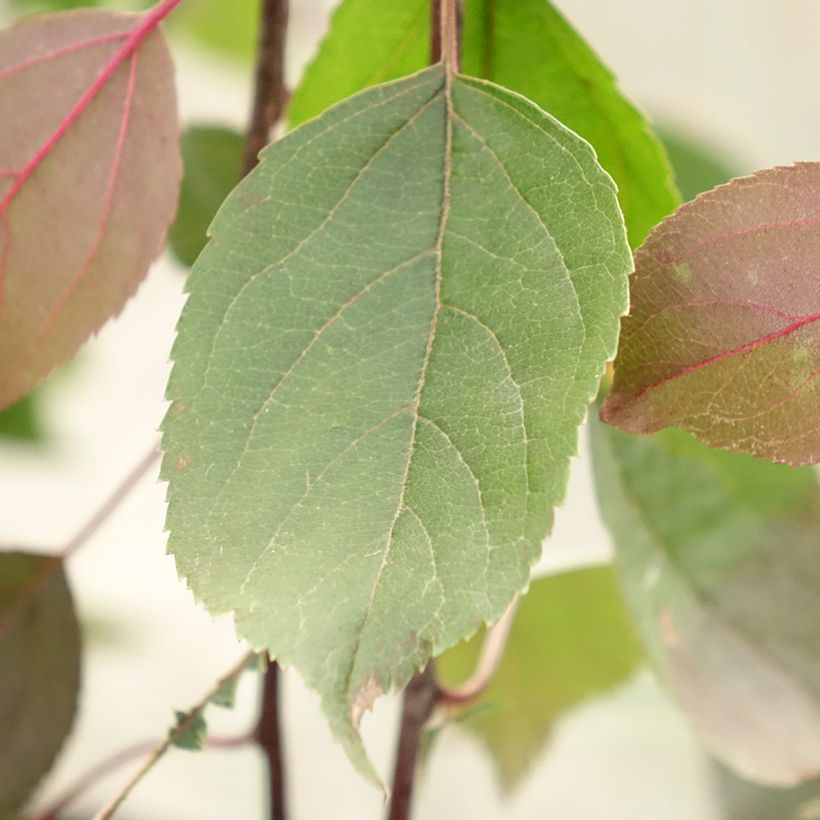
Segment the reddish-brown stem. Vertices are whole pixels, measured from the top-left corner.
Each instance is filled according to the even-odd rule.
[[[242,176],[249,174],[258,163],[258,154],[269,142],[272,130],[282,117],[288,96],[285,80],[285,54],[289,8],[289,0],[262,0],[260,18],[252,109],[243,151]],[[275,661],[269,660],[264,675],[259,719],[254,735],[267,760],[270,816],[273,820],[285,820],[287,812],[284,754],[279,706],[280,694],[280,673]]]
[[[407,820],[410,816],[420,740],[425,725],[435,706],[439,692],[436,680],[432,660],[423,671],[416,674],[404,691],[402,713],[392,786],[391,798],[387,816],[389,820]]]
[[[251,116],[245,142],[243,162],[243,177],[257,165],[259,152],[269,143],[271,129],[281,119],[288,97],[285,81],[285,52],[289,5],[288,0],[262,0],[254,85],[254,95]]]
[[[89,540],[119,506],[139,482],[152,468],[159,460],[160,454],[155,444],[132,469],[125,477],[106,500],[91,517],[69,541],[58,555],[65,561],[70,557]]]
[[[29,820],[57,820],[61,813],[91,787],[112,772],[134,759],[149,754],[161,741],[155,739],[134,744],[122,749],[91,767],[78,781],[48,808],[32,816]],[[235,737],[209,737],[206,741],[207,748],[228,749],[238,749],[254,740],[251,734],[245,734]]]
[[[265,753],[267,761],[269,789],[269,808],[271,820],[286,820],[286,787],[280,711],[280,672],[275,662],[269,660],[263,680],[260,717],[253,736]]]

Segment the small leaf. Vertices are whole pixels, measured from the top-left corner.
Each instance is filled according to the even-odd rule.
[[[165,232],[174,212],[180,171],[172,64],[163,39],[156,29],[159,11],[137,16],[100,11],[78,11],[24,18],[0,32],[0,356],[0,407],[16,401],[124,305],[163,246]]]
[[[632,247],[637,246],[656,223],[672,211],[680,201],[663,147],[652,131],[645,117],[621,94],[610,71],[589,46],[548,0],[467,0],[464,13],[463,68],[465,72],[490,79],[528,97],[592,144],[600,163],[612,176],[618,187],[618,197],[626,222]]]
[[[33,393],[0,411],[0,439],[9,439],[23,441],[36,441],[43,437],[37,414],[37,409]]]
[[[489,749],[505,791],[517,786],[541,750],[554,725],[571,707],[624,681],[640,662],[641,652],[614,573],[608,566],[573,571],[535,580],[518,607],[500,665],[481,699],[474,706],[495,704],[498,708],[481,708],[459,724],[477,735]],[[452,684],[467,678],[476,664],[483,637],[479,635],[450,650],[437,660],[436,671],[442,680]]]
[[[612,183],[596,164],[589,146],[526,100],[488,83],[450,75],[439,65],[398,82],[368,90],[341,104],[263,151],[261,164],[230,196],[211,227],[213,237],[188,276],[189,298],[181,318],[168,394],[173,403],[164,422],[164,476],[169,482],[169,546],[181,575],[212,612],[234,611],[238,629],[255,647],[296,668],[319,691],[334,731],[364,774],[374,777],[356,729],[362,714],[379,692],[404,684],[426,660],[497,617],[524,587],[565,486],[579,424],[613,347],[631,261]]]
[[[659,133],[673,169],[676,183],[685,201],[693,199],[696,195],[728,181],[738,173],[727,159],[706,145],[694,140],[687,135],[674,130],[661,129]]]
[[[0,739],[0,817],[12,813],[22,805],[41,778],[49,769],[72,725],[79,688],[80,662],[80,632],[67,582],[60,559],[21,552],[0,552]]]
[[[191,266],[207,242],[207,229],[219,207],[240,178],[243,138],[236,132],[226,128],[195,126],[184,130],[181,143],[184,171],[176,220],[171,227],[168,238],[171,250],[184,265]]]
[[[189,751],[201,751],[205,746],[207,734],[207,725],[201,710],[191,714],[176,710],[176,725],[169,733],[173,745],[181,749]]]
[[[430,0],[404,0],[398,3],[393,0],[342,0],[332,15],[328,32],[320,44],[318,52],[307,66],[289,102],[286,114],[288,127],[293,128],[322,113],[331,105],[373,85],[402,77],[422,68],[430,61]],[[352,42],[367,43],[367,48],[351,48]]]
[[[816,556],[820,539],[820,487],[814,470],[771,464],[744,454],[712,450],[680,431],[671,430],[648,438],[631,436],[596,422],[592,427],[596,480],[604,518],[613,535],[626,591],[649,652],[669,688],[689,716],[708,749],[746,777],[771,784],[786,785],[820,774],[820,573]]]
[[[632,432],[652,432],[666,426],[682,427],[713,447],[742,450],[770,460],[799,464],[820,461],[820,430],[816,416],[820,390],[820,280],[816,271],[820,242],[820,163],[799,163],[793,166],[767,169],[715,189],[695,199],[659,225],[635,255],[636,273],[630,278],[631,310],[623,325],[613,387],[602,408],[602,419]]]
[[[641,242],[650,228],[680,204],[664,150],[643,115],[620,93],[610,71],[548,0],[467,0],[465,7],[462,58],[464,72],[493,81],[526,96],[592,144],[602,165],[615,181],[633,247]],[[429,61],[430,0],[344,0],[335,12],[328,33],[294,93],[286,116],[291,127],[321,113],[328,106],[366,87],[420,69]],[[368,48],[350,48],[350,42],[368,43]]]

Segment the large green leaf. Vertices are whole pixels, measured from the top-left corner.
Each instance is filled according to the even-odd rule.
[[[475,709],[459,725],[474,733],[485,743],[495,761],[502,787],[510,790],[522,779],[541,749],[555,722],[576,704],[610,688],[627,678],[641,659],[641,651],[614,572],[610,567],[593,567],[536,580],[519,605],[498,669],[477,704],[486,704],[487,708]],[[437,662],[436,669],[440,678],[451,685],[466,679],[476,665],[484,634],[480,633],[472,639],[449,650]]]
[[[614,536],[627,593],[650,653],[671,691],[691,718],[708,748],[744,776],[773,784],[789,784],[820,773],[820,565],[817,560],[820,537],[820,491],[816,474],[809,468],[797,469],[760,461],[744,454],[714,451],[675,429],[649,437],[632,436],[595,421],[592,426],[597,485],[604,516]]]
[[[21,552],[0,552],[0,740],[0,816],[5,817],[17,810],[51,765],[73,722],[79,686],[80,660],[80,632],[67,582],[59,559]]]
[[[641,242],[649,230],[680,203],[663,148],[641,113],[621,94],[609,70],[552,4],[544,0],[467,0],[465,6],[462,57],[464,73],[488,79],[523,94],[592,143],[601,164],[615,179],[633,248]],[[292,126],[320,113],[329,105],[371,84],[400,76],[425,64],[428,57],[430,0],[344,0],[334,15],[329,32],[295,92],[287,116]],[[367,43],[367,48],[350,47],[356,43]]]
[[[213,237],[192,270],[175,348],[164,440],[164,477],[169,480],[170,546],[181,574],[212,612],[233,610],[240,633],[285,664],[294,664],[322,696],[325,712],[359,767],[370,775],[355,725],[378,692],[405,683],[416,668],[487,621],[494,621],[526,583],[551,522],[551,507],[562,498],[580,421],[615,341],[631,260],[613,188],[587,144],[523,98],[483,81],[448,76],[440,64],[401,81],[367,90],[264,150],[261,164],[230,196],[212,224]]]
[[[41,427],[39,422],[34,394],[29,394],[22,399],[0,411],[0,439],[9,439],[25,441],[36,441],[42,437]]]

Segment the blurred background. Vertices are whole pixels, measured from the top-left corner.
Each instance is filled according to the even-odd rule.
[[[558,0],[557,4],[619,78],[621,88],[646,111],[667,140],[686,195],[754,168],[820,157],[820,111],[816,90],[820,67],[820,6],[811,0],[689,0],[688,4],[645,0]],[[726,777],[701,753],[688,725],[644,670],[603,697],[585,702],[562,717],[523,781],[512,794],[503,795],[487,753],[471,736],[452,726],[440,733],[420,782],[416,810],[418,818],[557,818],[561,820],[807,820],[820,814],[794,814],[792,795],[769,794]],[[165,555],[164,490],[153,474],[141,482],[112,519],[70,563],[69,572],[86,635],[81,704],[74,731],[36,801],[46,806],[93,764],[130,744],[163,737],[177,709],[187,709],[242,653],[229,619],[212,620],[177,579],[172,559]],[[113,487],[156,441],[175,322],[183,302],[184,269],[170,257],[160,260],[124,313],[36,392],[33,414],[25,409],[0,442],[0,545],[51,552],[66,542]],[[183,122],[244,127],[250,96],[249,71],[256,15],[254,0],[185,0],[168,29],[177,63],[179,101]],[[255,748],[192,753],[173,750],[138,787],[119,814],[125,820],[254,820],[265,816],[264,766]],[[294,819],[365,820],[382,816],[382,795],[356,775],[325,726],[316,697],[289,671],[283,676],[290,809]],[[553,535],[546,543],[539,573],[608,561],[611,544],[599,520],[583,448]],[[298,0],[291,10],[289,70],[292,85],[325,29],[333,0]],[[398,699],[386,696],[363,724],[367,746],[382,772],[390,772]],[[234,711],[210,710],[209,728],[222,736],[239,735],[253,724],[258,692],[252,675],[244,676]],[[86,792],[68,815],[89,818],[128,776],[134,760]],[[1,21],[42,7],[30,0],[0,0]]]

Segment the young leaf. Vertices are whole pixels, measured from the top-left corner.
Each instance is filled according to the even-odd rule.
[[[79,688],[80,660],[80,632],[67,581],[59,559],[21,552],[0,552],[0,739],[0,816],[11,814],[22,805],[52,763],[72,725]]]
[[[548,0],[467,0],[465,7],[462,58],[464,72],[493,81],[526,96],[593,144],[601,164],[615,179],[633,247],[641,242],[650,228],[680,204],[664,151],[642,114],[620,93],[609,70]],[[430,0],[344,0],[334,14],[329,32],[294,93],[288,111],[288,123],[294,126],[322,112],[328,105],[370,85],[395,78],[423,66],[428,61]],[[350,42],[368,43],[368,48],[350,48]]]
[[[156,27],[159,20],[175,3],[169,0],[141,17],[101,11],[79,11],[25,18],[0,32],[0,346],[0,408],[16,400],[124,306],[160,250],[175,207],[180,169],[171,58]]]
[[[286,114],[288,126],[292,128],[320,114],[333,104],[373,85],[402,77],[420,69],[430,61],[430,0],[407,0],[398,4],[392,0],[342,0],[333,14],[328,32],[320,45],[318,53],[308,65],[289,102]],[[351,48],[351,43],[367,43],[367,48]]]
[[[466,73],[487,78],[521,93],[538,104],[591,143],[601,164],[612,176],[618,187],[618,196],[628,229],[631,246],[636,247],[656,223],[674,209],[680,201],[663,147],[651,130],[646,119],[620,92],[610,71],[548,0],[466,0],[463,40],[463,69]]]
[[[202,712],[191,714],[181,711],[176,711],[176,725],[168,732],[173,745],[178,748],[189,751],[200,751],[205,747],[207,732],[207,725]]]
[[[0,439],[8,439],[24,441],[37,441],[43,437],[33,393],[0,411]]]
[[[220,205],[235,186],[240,176],[243,140],[241,135],[227,128],[195,126],[185,130],[181,140],[184,174],[180,191],[178,213],[168,235],[169,246],[181,263],[191,267],[207,241],[207,229]]]
[[[230,196],[212,224],[213,237],[188,277],[189,299],[181,318],[168,394],[173,403],[165,420],[163,476],[169,481],[170,550],[198,598],[213,612],[234,611],[238,629],[254,646],[297,668],[320,694],[334,730],[362,771],[373,777],[355,727],[378,692],[404,684],[429,657],[497,618],[526,583],[551,522],[551,509],[563,495],[577,428],[615,341],[631,260],[614,191],[587,144],[524,99],[485,82],[453,76],[439,64],[412,77],[358,94],[265,150],[261,164]]]
[[[615,539],[623,580],[649,652],[669,688],[689,716],[710,751],[748,778],[783,786],[820,774],[820,574],[816,557],[820,536],[820,489],[815,471],[771,464],[744,454],[712,450],[674,429],[651,437],[635,437],[595,422],[592,427],[597,486],[605,519]]]
[[[636,273],[630,278],[631,310],[623,325],[613,388],[603,405],[602,419],[632,432],[651,432],[665,426],[683,427],[711,446],[745,451],[770,460],[799,464],[820,461],[820,429],[816,415],[820,390],[820,281],[815,271],[820,242],[820,163],[802,163],[765,170],[709,191],[683,207],[657,227],[635,255]]]
[[[542,748],[554,725],[571,707],[626,680],[641,659],[641,652],[613,570],[608,567],[593,567],[535,580],[518,606],[500,665],[478,704],[494,704],[497,708],[479,709],[458,724],[476,735],[486,744],[496,764],[502,788],[512,789],[519,783]],[[447,651],[435,664],[440,679],[453,684],[466,679],[476,664],[483,637],[480,633],[468,642]]]

